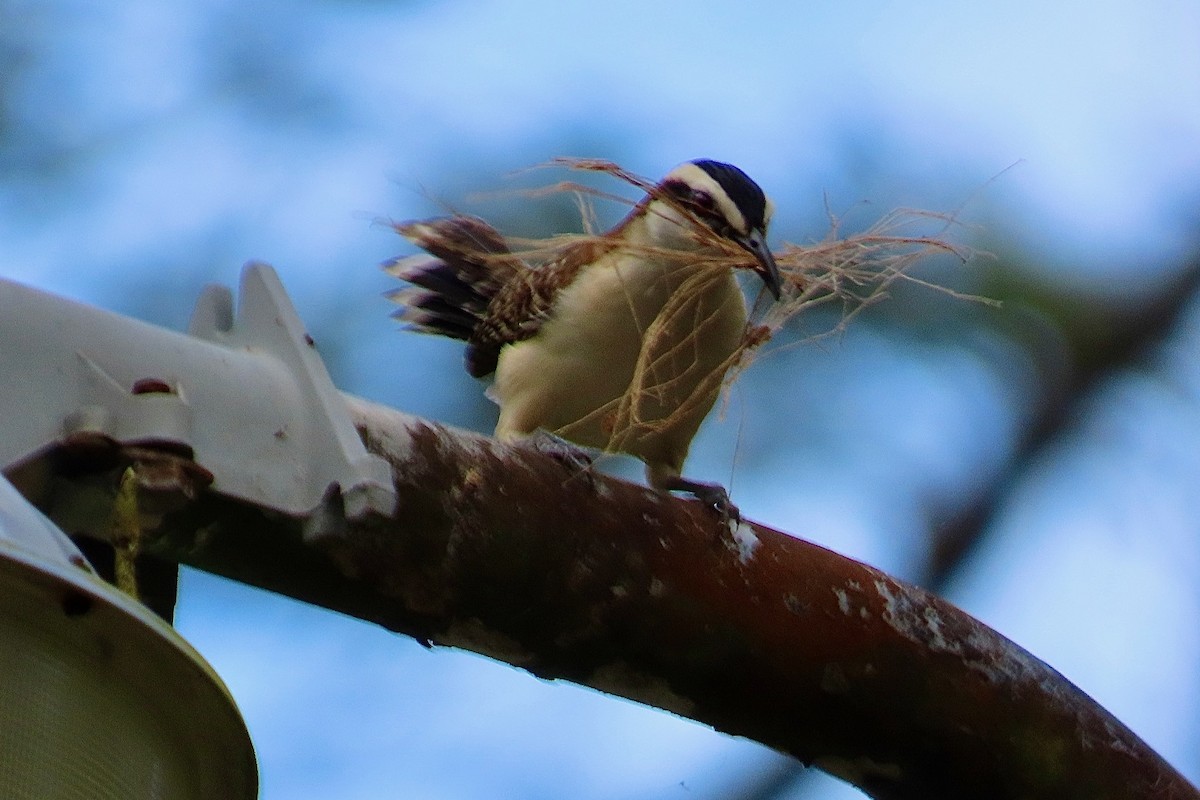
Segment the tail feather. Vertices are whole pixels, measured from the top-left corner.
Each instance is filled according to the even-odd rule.
[[[401,307],[390,315],[395,319],[407,323],[407,328],[418,332],[450,336],[454,338],[465,340],[470,338],[478,321],[478,315],[461,308],[438,295],[430,293],[420,288],[408,288],[390,291],[384,296]]]
[[[510,251],[501,235],[484,221],[466,215],[431,220],[396,224],[395,230],[427,253],[393,259],[381,265],[389,274],[413,286],[389,292],[386,297],[403,307],[392,315],[409,324],[410,329],[470,341],[493,296],[525,265]]]
[[[418,287],[425,291],[396,290],[386,295],[394,302],[403,304],[427,294],[433,294],[467,311],[479,314],[487,307],[483,295],[471,284],[465,281],[458,265],[447,263],[431,256],[415,255],[396,259],[384,265],[385,270],[394,277]]]

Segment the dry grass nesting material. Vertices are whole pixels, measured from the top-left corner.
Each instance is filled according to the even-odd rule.
[[[634,440],[671,426],[680,417],[710,407],[722,391],[729,389],[761,349],[792,319],[815,306],[839,302],[844,310],[839,324],[819,337],[839,332],[863,309],[887,297],[889,286],[902,279],[960,296],[953,291],[927,283],[909,274],[913,267],[929,256],[948,254],[964,263],[974,255],[968,248],[945,237],[958,223],[953,215],[909,209],[892,210],[864,232],[842,236],[837,218],[830,213],[830,230],[823,240],[805,245],[788,243],[774,253],[784,283],[781,301],[772,302],[763,290],[754,304],[741,343],[715,368],[708,367],[701,376],[691,355],[714,313],[699,300],[714,282],[725,280],[730,268],[748,269],[755,264],[751,254],[713,231],[654,183],[607,161],[586,159],[555,159],[549,165],[605,174],[674,205],[696,221],[691,234],[708,248],[699,252],[646,248],[648,255],[689,263],[689,276],[644,331],[642,350],[626,393],[557,433],[569,438],[574,427],[599,422],[611,435],[607,451],[622,451]],[[532,240],[508,240],[514,253],[501,256],[508,268],[533,272],[555,260],[567,247],[592,246],[600,253],[605,246],[593,206],[597,198],[631,204],[628,199],[567,180],[532,192],[535,196],[567,192],[573,195],[587,233]],[[940,229],[935,235],[910,234],[918,225],[933,223]],[[680,403],[678,387],[694,384],[695,388]],[[664,407],[663,397],[672,397],[671,407]]]

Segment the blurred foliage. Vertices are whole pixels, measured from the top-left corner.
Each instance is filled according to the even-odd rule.
[[[458,346],[387,332],[378,293],[389,288],[374,268],[378,260],[398,253],[403,242],[378,227],[359,240],[302,239],[315,219],[276,220],[259,207],[230,207],[188,230],[149,230],[133,213],[114,208],[113,189],[131,169],[162,171],[152,178],[171,182],[178,163],[132,159],[157,130],[188,131],[207,109],[225,108],[224,122],[280,160],[282,173],[305,173],[318,146],[345,147],[366,112],[307,55],[323,21],[320,15],[285,19],[234,3],[201,18],[197,50],[205,54],[185,92],[158,102],[128,97],[108,116],[101,85],[89,81],[86,42],[105,10],[64,4],[0,0],[0,215],[11,230],[49,231],[59,247],[62,274],[76,271],[80,288],[92,301],[169,327],[182,328],[201,285],[249,258],[281,253],[297,262],[289,286],[337,382],[346,389],[417,407],[454,424],[489,431],[496,411],[460,367]],[[934,587],[943,585],[991,527],[1006,495],[1071,422],[1082,401],[1106,378],[1137,364],[1165,337],[1200,286],[1200,254],[1156,274],[1161,276],[1135,287],[1112,287],[1099,272],[1092,282],[1064,283],[1051,265],[1002,238],[1006,220],[978,222],[980,249],[992,252],[963,267],[938,259],[917,273],[925,280],[1001,301],[999,309],[958,299],[915,285],[894,285],[891,298],[859,317],[846,342],[862,331],[891,341],[914,359],[964,350],[1001,377],[1018,407],[1015,438],[998,468],[979,466],[979,483],[916,489],[931,545],[927,562],[912,576]],[[426,175],[436,175],[436,184],[414,190],[406,176],[396,177],[395,205],[432,216],[450,209],[479,214],[510,235],[533,238],[581,229],[579,210],[566,194],[532,198],[523,192],[560,180],[562,173],[536,170],[512,174],[551,155],[602,156],[620,162],[637,155],[638,147],[613,120],[567,120],[518,148],[456,141],[450,131],[440,151],[428,153]],[[963,179],[910,164],[884,121],[857,118],[846,123],[840,155],[824,168],[831,197],[870,198],[870,208],[853,210],[865,228],[874,210],[919,203],[938,211],[976,190]],[[765,411],[746,425],[743,463],[759,480],[793,480],[754,471],[795,458],[800,448],[844,447],[857,435],[882,437],[850,415],[860,430],[829,432],[844,409],[789,407],[799,420],[784,426],[773,412],[804,397],[811,374],[796,375],[765,360],[746,376],[746,393],[763,399]],[[775,234],[788,239],[820,238],[828,227],[827,199],[799,181],[772,189],[781,212]],[[837,345],[810,337],[836,326],[837,317],[825,309],[794,325],[792,337],[774,345],[784,354],[831,351]],[[127,243],[94,249],[96,232],[75,220],[107,208],[108,220],[141,232]],[[791,783],[787,775],[767,769],[762,787],[747,786],[746,797],[774,797]],[[397,213],[374,196],[345,211],[369,230],[369,217]],[[617,204],[601,207],[605,224],[615,222],[627,209]],[[324,5],[368,9],[388,4],[359,1]],[[251,194],[256,186],[228,186],[231,198]],[[824,463],[839,455],[830,450],[803,463]],[[380,149],[379,174],[394,168]],[[274,238],[261,232],[270,222],[280,227]],[[177,199],[180,205],[196,201],[184,192]],[[381,57],[379,69],[400,68]],[[787,426],[810,438],[789,437]]]

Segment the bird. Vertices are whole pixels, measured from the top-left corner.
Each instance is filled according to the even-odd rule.
[[[647,483],[657,490],[686,492],[729,516],[739,514],[722,485],[684,478],[683,469],[693,438],[718,397],[724,376],[747,332],[747,307],[734,270],[753,270],[774,299],[779,301],[784,281],[765,238],[774,206],[759,185],[737,166],[699,158],[676,166],[639,201],[624,219],[601,236],[571,242],[533,267],[513,251],[500,233],[480,218],[463,215],[395,224],[396,231],[426,252],[389,260],[382,265],[389,274],[411,285],[387,294],[402,307],[392,314],[412,330],[465,340],[465,367],[473,377],[495,376],[487,394],[500,406],[495,435],[500,441],[549,440],[633,456],[644,462]]]

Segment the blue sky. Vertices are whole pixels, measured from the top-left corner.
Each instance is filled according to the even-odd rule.
[[[5,153],[0,153],[0,230],[4,276],[180,328],[202,283],[235,283],[240,263],[255,257],[275,264],[345,390],[455,424],[478,423],[480,388],[460,372],[455,344],[396,333],[379,294],[390,286],[374,267],[400,244],[373,220],[436,214],[448,204],[514,221],[532,201],[513,197],[511,172],[563,154],[612,158],[650,177],[698,155],[737,162],[765,187],[778,205],[773,242],[822,237],[825,204],[866,223],[891,205],[960,210],[982,244],[1022,250],[1044,280],[1115,305],[1132,305],[1196,254],[1200,155],[1200,5],[1185,2],[724,4],[610,2],[602,5],[489,2],[124,3],[114,7],[67,1],[12,4],[0,43],[25,54],[4,84]],[[181,594],[179,627],[227,680],[256,738],[266,799],[315,797],[714,797],[775,762],[765,749],[583,689],[549,684],[468,654],[428,650],[362,623],[191,572]],[[1196,585],[1200,514],[1191,488],[1198,484],[1196,308],[1161,347],[1093,392],[1070,427],[1007,492],[984,548],[958,573],[950,595],[1092,693],[1194,779],[1200,774],[1194,709],[1200,693]],[[937,342],[863,323],[841,338],[763,359],[735,392],[727,415],[705,428],[689,467],[695,476],[728,483],[746,514],[903,574],[919,574],[932,508],[956,504],[1004,466],[1031,411],[1034,365],[1012,344],[982,335]],[[781,386],[796,406],[789,447],[755,458]],[[830,781],[805,797],[858,796]]]

